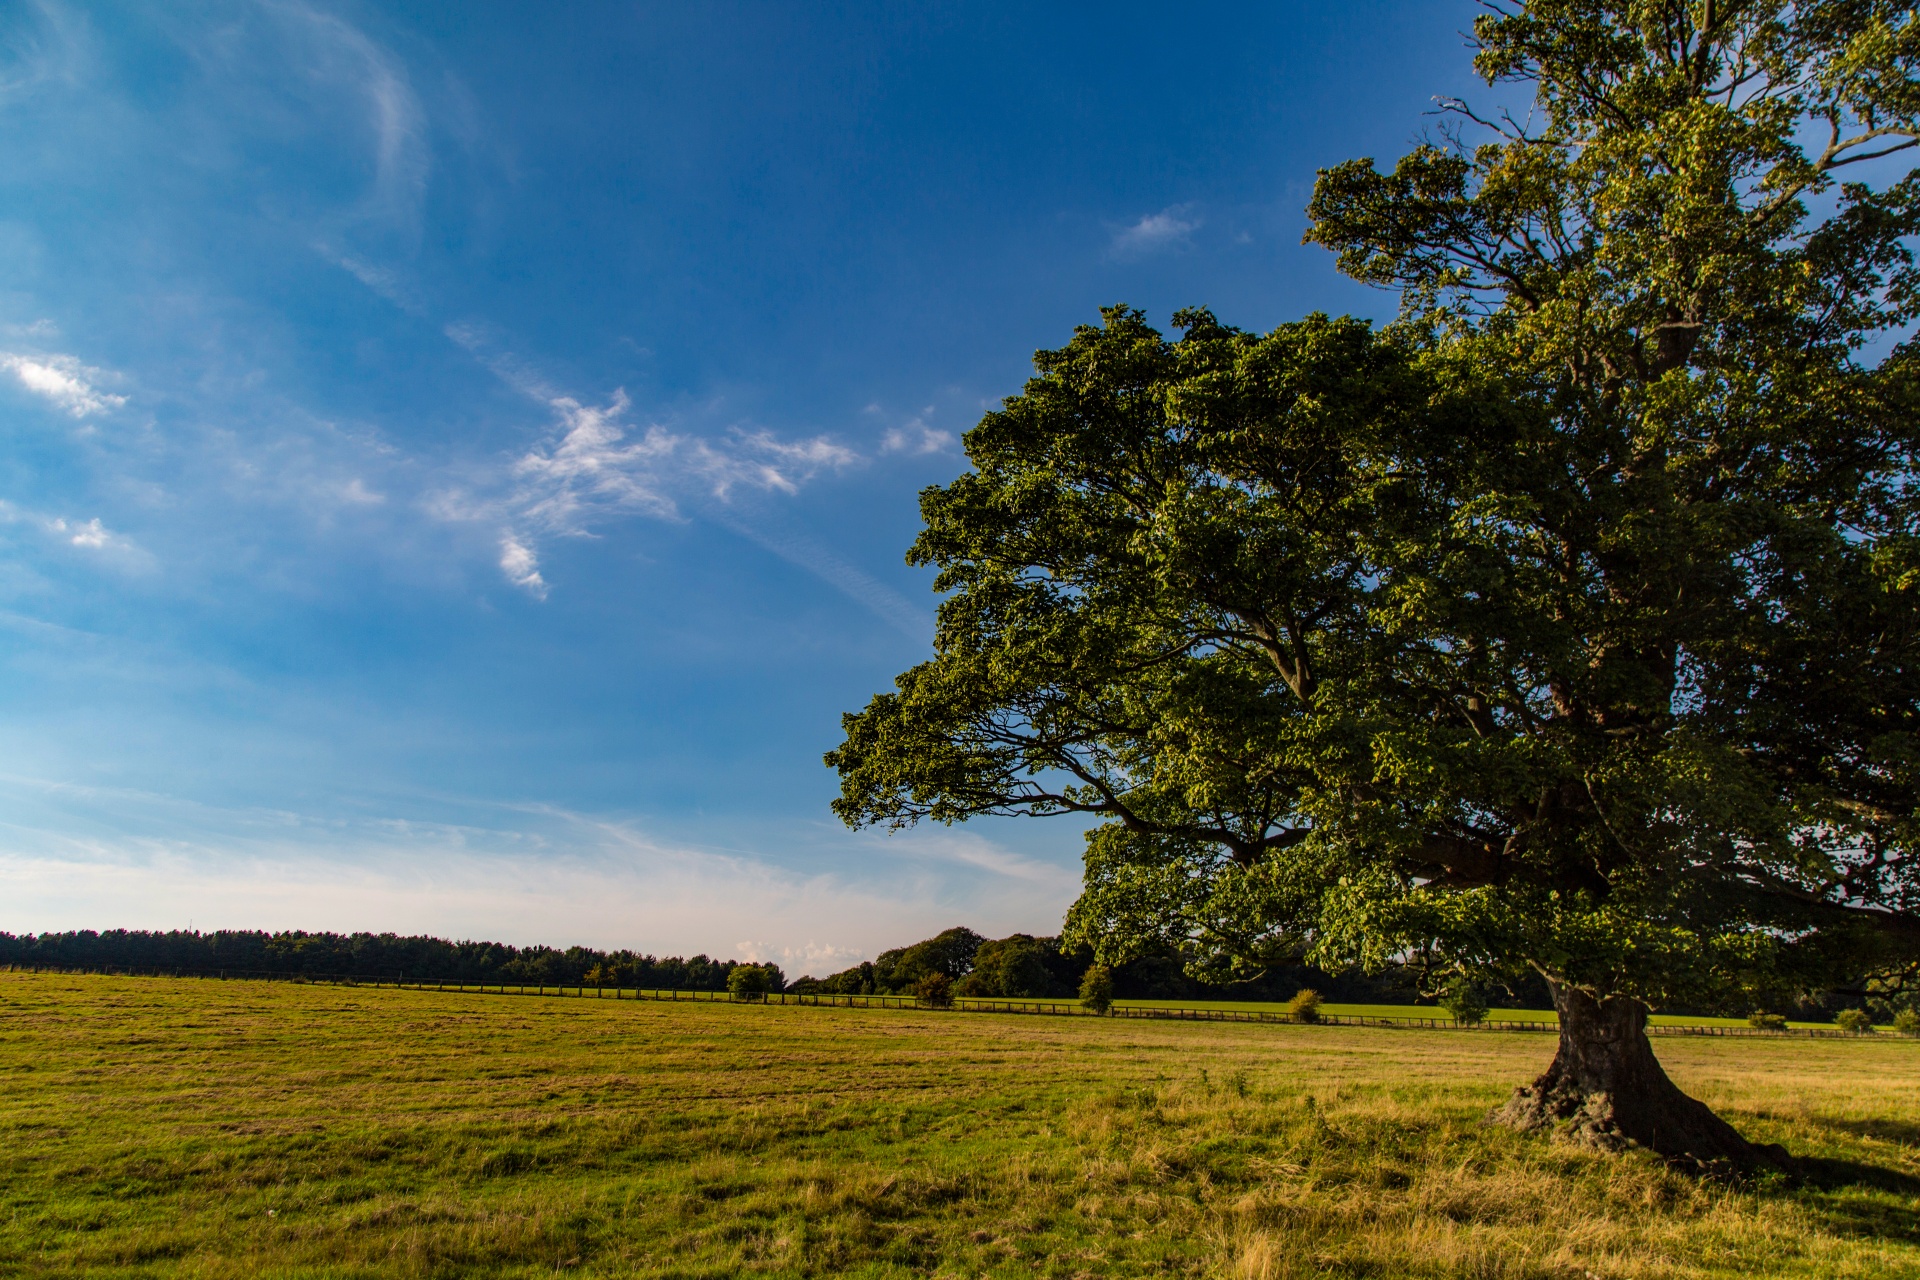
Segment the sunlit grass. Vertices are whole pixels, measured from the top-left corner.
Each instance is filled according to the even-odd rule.
[[[1577,1277],[1920,1274],[1920,1047],[1909,1041],[1663,1040],[1657,1047],[1678,1080],[1757,1137],[1818,1158],[1809,1186],[1736,1189],[1693,1183],[1639,1156],[1604,1158],[1481,1124],[1486,1111],[1551,1055],[1550,1036],[607,1001],[177,980],[0,974],[0,1274],[204,1276],[1424,1276]]]

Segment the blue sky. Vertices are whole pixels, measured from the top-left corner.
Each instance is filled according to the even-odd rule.
[[[1397,156],[1420,131],[1434,94],[1469,92],[1468,2],[1168,5],[25,3],[0,1],[0,930],[128,926],[368,928],[769,958],[816,974],[956,922],[994,933],[1054,930],[1078,880],[1079,833],[1063,822],[1005,820],[889,836],[845,831],[827,813],[839,719],[928,652],[933,603],[927,575],[904,567],[920,490],[963,469],[957,437],[1102,304],[1209,305],[1228,322],[1264,329],[1315,309],[1382,316],[1392,301],[1339,279],[1328,254],[1299,244],[1314,169],[1358,155]]]

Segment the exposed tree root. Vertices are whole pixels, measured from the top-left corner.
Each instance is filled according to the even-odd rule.
[[[1554,994],[1560,1017],[1560,1047],[1547,1071],[1494,1112],[1492,1120],[1526,1131],[1552,1129],[1577,1144],[1612,1152],[1641,1146],[1676,1166],[1701,1174],[1743,1176],[1770,1170],[1792,1173],[1794,1162],[1783,1147],[1751,1143],[1702,1103],[1678,1090],[1660,1066],[1645,1032],[1646,1008],[1624,996],[1598,1000],[1577,989],[1556,987]]]

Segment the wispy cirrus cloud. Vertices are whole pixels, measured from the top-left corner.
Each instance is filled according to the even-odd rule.
[[[631,405],[624,390],[618,390],[604,407],[585,406],[568,396],[554,396],[546,401],[561,423],[558,437],[542,441],[522,455],[511,468],[519,487],[510,501],[518,519],[550,532],[578,534],[589,516],[636,513],[671,519],[678,514],[663,473],[684,441],[659,426],[648,427],[637,439],[629,439],[626,425],[621,420]]]
[[[1110,252],[1118,258],[1136,258],[1189,243],[1191,234],[1203,224],[1193,213],[1194,205],[1180,203],[1142,217],[1136,221],[1115,231],[1110,242]]]
[[[127,403],[127,397],[105,391],[100,384],[111,377],[102,370],[84,364],[75,356],[63,354],[33,355],[0,351],[0,370],[10,374],[26,391],[45,399],[75,418],[84,418],[122,407]]]
[[[266,7],[266,12],[279,19],[287,39],[283,47],[287,66],[305,81],[305,94],[334,97],[349,103],[370,143],[371,179],[359,204],[346,213],[348,222],[366,222],[407,229],[417,221],[432,167],[426,116],[403,62],[360,29],[338,16],[302,3],[282,3]],[[357,274],[366,266],[347,254],[341,264]],[[278,91],[287,91],[284,79]]]
[[[1035,891],[1059,900],[1070,900],[1080,885],[1080,872],[1076,866],[1034,859],[977,834],[963,831],[919,830],[905,832],[869,835],[867,844],[878,852],[904,858],[963,865],[1009,880],[1034,886]]]
[[[693,440],[688,455],[691,472],[707,482],[714,497],[725,500],[736,486],[796,494],[802,484],[824,471],[837,470],[860,461],[858,453],[822,435],[788,442],[765,430],[748,431],[736,428],[720,441]]]
[[[919,643],[931,641],[935,622],[929,611],[907,600],[904,596],[809,537],[789,532],[770,531],[720,513],[716,520],[731,531],[823,581],[866,608],[908,638]]]
[[[445,519],[499,521],[502,573],[514,584],[543,599],[550,587],[539,570],[537,541],[543,536],[586,536],[595,521],[634,515],[667,520],[682,520],[682,499],[697,493],[724,504],[739,489],[793,494],[818,474],[856,464],[861,455],[825,436],[786,440],[767,430],[734,428],[718,438],[699,437],[656,423],[642,427],[627,421],[633,404],[624,389],[617,389],[604,404],[592,405],[558,391],[538,370],[514,356],[494,350],[477,326],[451,325],[445,333],[508,385],[554,414],[554,428],[513,460],[496,481],[481,477],[474,487],[437,493],[428,504]]]
[[[316,252],[346,271],[366,287],[409,315],[422,315],[425,309],[413,288],[401,272],[342,251],[327,243],[321,242],[314,245]]]
[[[696,438],[655,423],[638,430],[624,420],[631,406],[625,390],[617,390],[604,406],[590,406],[560,395],[546,401],[558,420],[557,432],[528,449],[510,467],[515,486],[507,503],[516,520],[548,533],[580,534],[592,518],[630,514],[677,520],[681,514],[677,493],[704,491],[724,502],[737,487],[792,494],[820,472],[854,464],[860,455],[824,436],[786,441],[767,431],[734,429],[719,439]]]

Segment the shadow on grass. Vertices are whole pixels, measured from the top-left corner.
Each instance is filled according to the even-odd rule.
[[[1845,1132],[1856,1136],[1920,1147],[1920,1121],[1884,1118],[1857,1120],[1822,1117],[1820,1123],[1825,1127]]]
[[[1797,1157],[1797,1185],[1781,1187],[1780,1194],[1790,1196],[1821,1220],[1823,1226],[1838,1233],[1920,1243],[1920,1178],[1904,1171],[1861,1161],[1814,1156]]]

